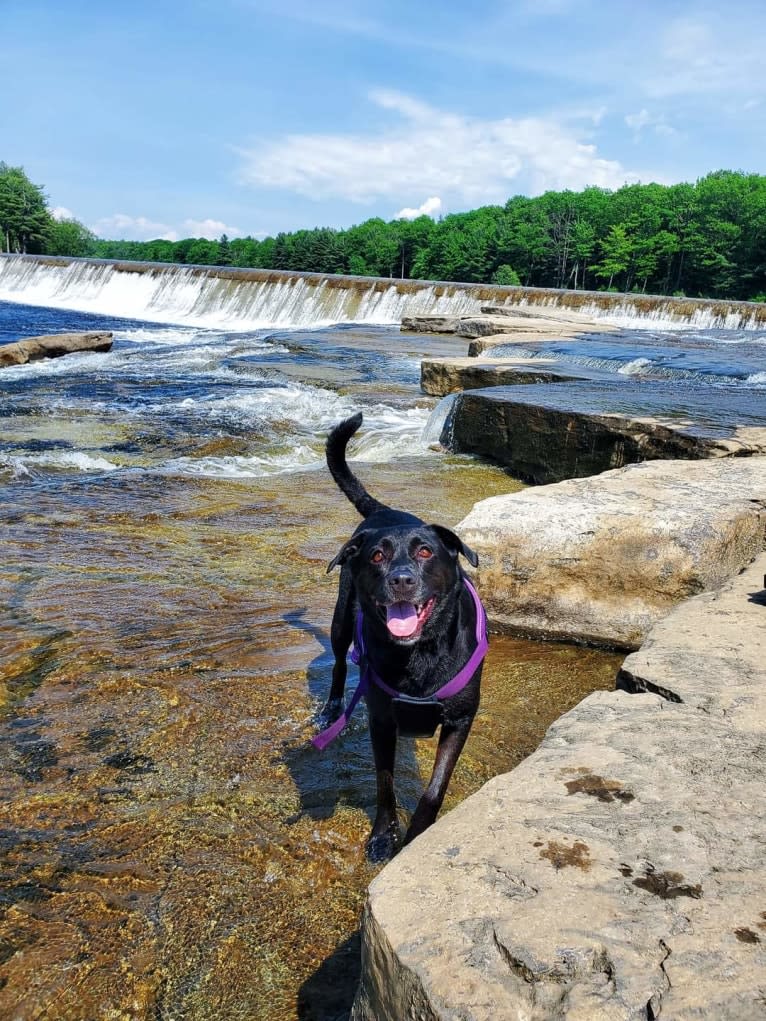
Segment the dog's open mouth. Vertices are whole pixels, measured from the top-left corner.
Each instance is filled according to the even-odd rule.
[[[418,637],[424,625],[430,616],[435,601],[433,597],[422,605],[401,601],[385,607],[386,615],[386,625],[391,635],[400,639],[409,639]]]

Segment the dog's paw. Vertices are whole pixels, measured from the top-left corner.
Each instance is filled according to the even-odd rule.
[[[393,858],[401,846],[401,833],[398,821],[394,821],[387,830],[380,834],[373,833],[368,840],[366,847],[366,858],[372,864],[378,864],[388,861]]]
[[[385,834],[369,838],[366,847],[366,857],[369,863],[374,864],[378,864],[386,862],[393,858],[398,848],[398,842],[393,839],[389,834]]]
[[[316,717],[316,723],[320,730],[328,727],[338,719],[344,710],[344,699],[329,699]]]

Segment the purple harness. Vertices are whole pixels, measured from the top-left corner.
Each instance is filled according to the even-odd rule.
[[[394,699],[402,694],[388,685],[376,674],[367,660],[362,631],[363,617],[359,610],[356,620],[356,630],[351,659],[357,665],[362,664],[359,684],[354,692],[347,708],[329,727],[312,739],[312,743],[322,751],[344,729],[362,696],[367,692],[371,681]],[[488,647],[486,614],[475,588],[468,579],[464,578],[464,583],[473,599],[476,611],[476,648],[465,665],[453,678],[434,693],[420,701],[427,701],[445,699],[455,695],[465,687],[485,657]],[[411,701],[419,701],[413,697]]]

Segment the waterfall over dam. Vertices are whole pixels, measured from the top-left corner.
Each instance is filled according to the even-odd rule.
[[[2,254],[0,258],[0,300],[152,321],[244,330],[274,326],[319,326],[335,323],[397,324],[406,315],[466,315],[478,312],[483,305],[559,306],[614,320],[640,320],[705,328],[766,329],[766,305],[746,302],[459,283],[373,278],[268,270]]]

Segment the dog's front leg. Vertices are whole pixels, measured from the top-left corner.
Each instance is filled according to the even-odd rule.
[[[442,805],[453,771],[461,753],[469,733],[472,720],[468,718],[466,722],[450,727],[445,724],[441,729],[433,770],[428,786],[421,797],[411,820],[404,839],[404,844],[408,843],[430,826],[435,820]]]
[[[327,727],[338,719],[344,708],[344,696],[347,673],[346,656],[353,640],[354,620],[354,599],[353,586],[346,569],[341,575],[338,597],[334,611],[331,627],[331,643],[334,659],[330,692],[319,718],[320,726]]]
[[[366,848],[367,859],[371,862],[379,862],[386,861],[393,857],[402,842],[397,814],[393,775],[395,763],[396,745],[396,727],[392,719],[380,719],[370,712],[369,723],[376,772],[377,792],[377,802],[376,817]]]

